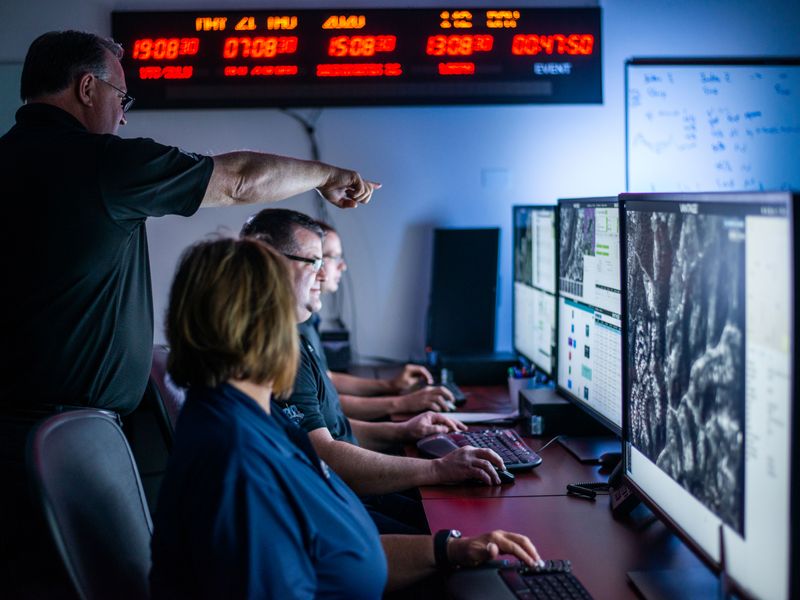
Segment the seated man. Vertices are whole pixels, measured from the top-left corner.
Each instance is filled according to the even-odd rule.
[[[491,450],[468,447],[461,448],[440,459],[432,460],[387,455],[380,452],[434,433],[467,429],[462,423],[433,412],[426,412],[402,423],[372,423],[345,417],[342,411],[338,394],[321,363],[312,344],[301,334],[300,339],[300,364],[291,397],[282,403],[283,413],[306,430],[317,453],[359,496],[386,494],[420,486],[474,480],[499,486],[500,480],[496,470],[505,468],[502,459]],[[286,258],[294,285],[298,323],[305,322],[320,305],[321,284],[324,279],[322,252],[323,231],[315,221],[302,213],[283,209],[265,209],[250,218],[242,228],[242,236],[255,237],[267,242]]]
[[[400,413],[418,413],[426,410],[446,411],[455,409],[453,394],[442,386],[431,386],[433,378],[427,369],[420,365],[406,364],[401,373],[392,379],[372,379],[329,371],[317,328],[319,321],[319,315],[315,314],[299,327],[301,333],[313,346],[322,366],[339,394],[341,404],[345,414],[351,418],[373,420]],[[334,293],[338,290],[341,277],[347,266],[343,258],[341,240],[334,228],[323,221],[317,221],[325,235],[323,240],[324,278],[321,284],[322,293]]]

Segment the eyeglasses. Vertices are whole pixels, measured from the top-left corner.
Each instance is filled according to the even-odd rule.
[[[98,80],[113,88],[115,90],[122,95],[120,99],[123,113],[127,113],[134,103],[135,99],[134,97],[107,81],[98,77]]]
[[[340,254],[341,255],[323,254],[323,258],[326,263],[329,262],[335,265],[341,265],[344,261],[344,256]]]
[[[312,269],[315,273],[319,271],[322,267],[324,263],[324,258],[310,258],[293,255],[284,253],[284,256],[289,259],[305,263],[312,265]]]

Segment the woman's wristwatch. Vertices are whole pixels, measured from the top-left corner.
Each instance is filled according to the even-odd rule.
[[[451,538],[457,539],[462,537],[461,531],[454,529],[448,530],[440,530],[433,536],[434,548],[434,554],[435,564],[438,569],[448,569],[452,567],[447,553],[447,546]]]

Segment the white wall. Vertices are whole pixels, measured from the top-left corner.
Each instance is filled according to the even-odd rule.
[[[354,168],[385,185],[369,206],[347,211],[333,209],[332,216],[344,240],[355,295],[345,305],[345,321],[351,321],[350,301],[357,307],[357,349],[363,354],[404,358],[421,355],[430,271],[431,229],[437,226],[501,226],[501,281],[497,330],[497,349],[508,350],[511,344],[511,205],[525,203],[550,203],[561,197],[616,194],[624,188],[624,59],[634,56],[800,55],[800,11],[795,0],[754,1],[698,0],[609,0],[603,3],[604,104],[600,105],[377,108],[324,109],[317,124],[322,160]],[[123,136],[147,136],[197,152],[217,153],[241,148],[308,157],[308,143],[298,123],[275,110],[218,110],[214,111],[133,111]],[[45,30],[75,28],[109,33],[111,9],[182,9],[224,6],[221,0],[167,0],[149,3],[100,0],[67,3],[61,0],[4,1],[0,7],[0,62],[21,62],[30,40]],[[189,243],[222,227],[235,232],[255,207],[236,209],[203,209],[191,219],[169,217],[148,222],[157,324],[156,339],[163,339],[160,323],[172,274],[179,252]],[[259,2],[236,2],[237,7],[306,7],[358,5],[339,1],[298,3],[266,0]],[[314,210],[314,198],[310,194],[283,204],[309,213]],[[426,5],[383,1],[369,6]],[[0,90],[3,99],[15,96],[16,90]],[[528,1],[511,3],[520,6],[543,4]]]

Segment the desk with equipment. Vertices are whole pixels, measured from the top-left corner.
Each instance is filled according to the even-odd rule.
[[[797,296],[796,193],[745,193],[713,194],[622,194],[618,208],[599,201],[560,201],[558,215],[564,220],[564,209],[580,208],[578,223],[561,222],[556,350],[557,392],[586,412],[622,440],[622,464],[615,472],[608,502],[592,485],[608,479],[608,470],[580,461],[562,445],[545,442],[564,432],[551,429],[525,441],[543,459],[530,471],[516,471],[516,482],[490,488],[473,485],[422,488],[421,495],[431,531],[458,526],[467,535],[498,528],[528,534],[544,559],[569,559],[572,573],[595,598],[634,598],[634,590],[647,599],[720,597],[791,598],[798,588],[797,529],[793,516],[798,497],[791,487],[798,469],[797,416],[791,405],[798,385],[793,353],[798,324],[794,300]],[[495,568],[456,572],[447,581],[452,598],[534,598],[534,581],[544,576]],[[466,388],[467,410],[510,413],[516,406],[504,388]],[[601,228],[619,243],[619,261],[607,242],[597,243]],[[586,307],[564,295],[587,297],[587,291],[603,301]],[[533,389],[519,393],[521,399],[553,391]],[[564,245],[564,232],[581,232],[567,237],[576,243]],[[622,280],[619,288],[609,283],[609,274]],[[530,427],[534,422],[523,419],[520,431]]]
[[[660,522],[642,507],[633,515],[614,519],[607,494],[601,492],[592,500],[567,493],[567,484],[607,481],[611,469],[595,464],[581,463],[559,443],[552,443],[539,452],[543,463],[530,471],[515,472],[515,483],[498,486],[469,485],[431,486],[420,488],[423,505],[431,532],[456,527],[466,536],[494,529],[514,531],[530,536],[544,559],[566,559],[571,561],[572,572],[594,598],[636,598],[634,591],[627,582],[626,572],[656,569],[707,570],[697,558]],[[488,579],[489,571],[481,570],[473,573],[465,571],[451,578],[449,592],[456,598],[492,598],[503,589]],[[513,407],[506,388],[500,386],[464,387],[469,410],[506,412]],[[530,447],[536,451],[549,440],[542,438],[523,437]],[[419,456],[417,447],[409,446],[406,454]],[[471,425],[469,429],[478,430],[496,425]]]

